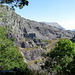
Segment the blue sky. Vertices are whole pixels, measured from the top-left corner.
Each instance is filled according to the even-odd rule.
[[[67,29],[75,29],[75,0],[27,0],[29,1],[29,5],[24,7],[23,9],[18,9],[18,8],[14,11],[23,17],[27,19],[35,20],[36,21],[41,22],[45,21],[43,22],[56,22],[62,26]]]

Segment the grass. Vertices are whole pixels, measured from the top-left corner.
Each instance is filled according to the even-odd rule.
[[[24,51],[31,51],[35,49],[40,49],[40,47],[36,46],[35,47],[29,48],[21,49]]]
[[[5,6],[1,4],[0,6],[3,7]]]
[[[61,39],[72,39],[70,38],[56,38],[52,40],[43,40],[43,42],[47,42],[47,45],[43,48],[47,48],[46,49],[48,53],[52,48],[54,48],[56,43]],[[36,46],[35,47],[29,48],[22,49],[24,50],[22,51],[31,51],[35,49],[40,49],[40,47]]]
[[[52,49],[56,46],[55,45],[59,40],[64,39],[72,39],[70,38],[56,38],[52,40],[50,41],[52,42],[48,41],[49,42],[51,43],[48,43],[46,46],[46,49],[47,47],[46,53],[49,53],[51,49]]]
[[[29,66],[34,63],[37,64],[39,62],[44,61],[44,59],[42,60],[37,60],[29,61],[28,64]]]
[[[43,40],[43,42],[46,42],[48,44],[52,42],[52,40]]]

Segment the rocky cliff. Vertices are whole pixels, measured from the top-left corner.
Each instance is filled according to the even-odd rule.
[[[60,29],[64,30],[66,29],[62,27],[62,26],[55,22],[42,22],[40,23],[44,23],[51,26],[54,26]]]
[[[61,38],[62,37],[63,38],[68,37],[72,37],[74,34],[74,32],[70,31],[62,30],[58,28],[51,26],[45,23],[42,23],[30,20],[23,18],[19,15],[15,13],[16,12],[7,6],[1,6],[0,4],[0,17],[1,21],[0,19],[0,25],[5,25],[10,27],[10,31],[11,31],[10,35],[12,35],[9,37],[12,37],[13,34],[13,38],[14,36],[17,40],[18,41],[25,39],[26,38],[33,39],[37,38],[35,39],[40,39],[45,40],[55,38]]]
[[[0,5],[0,26],[5,26],[9,27],[9,33],[7,34],[7,38],[14,38],[16,39],[15,44],[16,46],[20,46],[21,52],[22,56],[23,54],[24,60],[28,65],[30,61],[30,63],[33,62],[35,63],[35,65],[36,67],[33,66],[33,64],[31,64],[32,65],[28,67],[32,68],[33,67],[34,70],[35,68],[38,69],[38,71],[40,67],[38,66],[39,65],[44,61],[42,61],[42,57],[41,55],[44,51],[45,53],[45,48],[44,48],[47,44],[48,42],[44,40],[47,40],[57,38],[69,38],[73,36],[74,36],[75,32],[71,31],[63,30],[56,27],[51,26],[45,23],[38,22],[27,19],[26,19],[15,13],[16,12],[7,6]],[[40,62],[41,63],[37,63],[38,61],[39,60]],[[37,62],[35,62],[33,61],[37,61]],[[37,66],[36,63],[38,64],[38,65]]]

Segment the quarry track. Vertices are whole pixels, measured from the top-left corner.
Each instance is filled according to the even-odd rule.
[[[50,52],[50,50],[54,48],[56,43],[61,39],[59,38],[59,39],[54,38],[56,39],[52,40],[52,42],[50,44],[46,45],[47,51],[46,49],[46,53]],[[72,39],[70,38],[61,38],[62,39]]]
[[[28,66],[34,68],[32,65],[35,65],[35,67],[38,67],[38,65],[35,65],[35,63],[38,63],[40,65],[41,62],[43,62],[46,59],[40,55],[40,57],[39,56],[37,56],[37,59],[31,60],[30,61],[27,61],[27,59],[25,58],[25,56],[23,52],[27,52],[27,51],[31,53],[34,51],[35,52],[35,50],[37,50],[37,48],[30,48],[26,50],[24,48],[20,48],[22,56],[24,57],[24,62],[28,64]],[[48,41],[48,44],[45,46],[46,47],[46,54],[49,53],[51,51],[51,49],[53,49],[55,47],[55,45],[60,39],[58,38],[58,39],[55,38],[55,39],[52,40],[47,40]],[[71,38],[61,38],[61,39],[71,39]],[[33,55],[30,57],[31,58]],[[40,50],[40,48],[38,48]],[[29,55],[27,56],[28,57]],[[42,48],[41,49],[42,49]]]
[[[52,40],[54,41],[46,46],[47,49],[46,53],[47,53],[52,49],[56,46],[54,45],[60,40]]]

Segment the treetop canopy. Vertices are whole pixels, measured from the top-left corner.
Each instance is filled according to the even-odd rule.
[[[0,0],[1,5],[2,4],[6,4],[11,5],[12,8],[17,7],[19,7],[21,10],[25,5],[28,6],[28,2],[29,4],[28,0]]]

